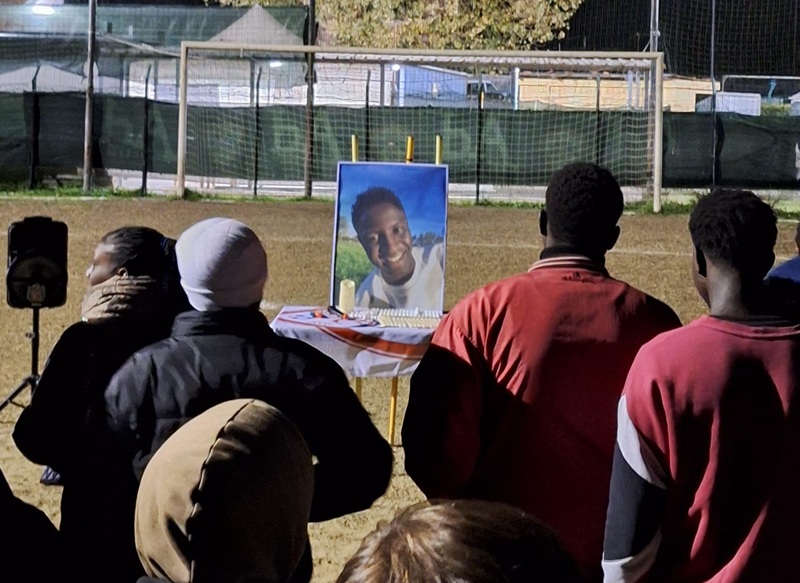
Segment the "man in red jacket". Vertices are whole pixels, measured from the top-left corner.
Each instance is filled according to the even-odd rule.
[[[610,276],[604,266],[605,253],[616,244],[624,199],[618,184],[609,171],[589,163],[573,163],[558,171],[551,180],[540,222],[545,248],[530,271],[483,287],[461,300],[439,325],[429,349],[412,378],[410,398],[403,428],[407,472],[428,497],[477,498],[512,503],[552,526],[589,580],[599,581],[604,527],[616,425],[616,408],[629,367],[640,347],[658,334],[681,325],[679,319],[667,305]]]
[[[797,316],[781,312],[784,307],[762,280],[774,262],[773,248],[777,237],[776,216],[770,207],[750,191],[720,190],[699,201],[688,223],[694,247],[694,282],[710,313],[681,329],[661,335],[642,348],[632,366],[619,407],[619,424],[605,537],[603,566],[607,582],[638,581],[648,573],[647,581],[694,582],[740,582],[797,581],[797,551],[800,545],[800,331]]]

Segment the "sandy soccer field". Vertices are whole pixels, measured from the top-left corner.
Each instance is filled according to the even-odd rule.
[[[211,216],[227,216],[243,220],[260,235],[269,253],[270,281],[265,294],[271,318],[283,304],[327,304],[329,284],[333,207],[331,202],[251,202],[217,203],[143,199],[98,200],[60,200],[0,200],[0,223],[4,238],[7,225],[26,216],[46,215],[69,224],[69,290],[67,306],[41,312],[41,362],[62,331],[77,318],[85,286],[84,274],[94,247],[104,233],[119,226],[139,224],[154,227],[173,237],[193,222]],[[446,290],[446,309],[465,293],[485,283],[525,270],[537,257],[540,247],[536,210],[457,206],[450,208]],[[623,216],[622,233],[616,250],[609,255],[608,266],[613,276],[625,279],[669,303],[686,322],[704,311],[690,283],[691,249],[685,216]],[[332,581],[363,536],[380,520],[390,518],[395,511],[423,498],[404,472],[402,447],[395,447],[395,474],[388,492],[370,510],[311,527],[316,565],[315,581]],[[14,448],[10,434],[20,409],[11,405],[0,413],[0,465],[16,494],[39,507],[58,523],[60,488],[42,486],[37,482],[42,469],[26,461]],[[0,391],[3,397],[30,372],[30,345],[25,336],[31,325],[31,311],[10,309],[4,301],[0,307],[0,348]],[[363,394],[364,403],[379,428],[385,432],[388,418],[389,381],[366,381]],[[778,254],[786,259],[793,251],[793,224],[781,224]],[[399,428],[407,399],[407,380],[400,380]],[[23,405],[30,398],[26,391],[18,402]]]

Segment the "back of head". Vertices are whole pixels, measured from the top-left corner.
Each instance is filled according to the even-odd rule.
[[[418,504],[404,510],[391,522],[383,523],[365,538],[356,554],[348,561],[337,583],[553,583],[570,583],[582,581],[578,569],[549,529],[519,509],[505,504],[473,500],[454,500]]]
[[[774,261],[774,248],[777,237],[777,218],[771,207],[752,192],[732,189],[717,189],[708,195],[701,198],[691,213],[689,227],[693,244],[706,258],[733,269],[748,279],[761,280],[768,272]]]
[[[106,274],[97,279],[87,271],[90,286],[82,308],[83,318],[93,321],[108,317],[134,314],[138,317],[152,318],[170,325],[176,313],[190,308],[176,274],[175,241],[166,237],[155,229],[139,226],[125,226],[109,232],[99,241],[106,258],[100,271]],[[90,270],[94,274],[95,264],[94,260]]]
[[[260,302],[268,274],[266,251],[257,236],[250,228],[238,221],[226,218],[210,218],[194,224],[181,234],[176,245],[177,260],[182,286],[191,305],[199,311],[236,307],[248,307]]]
[[[117,268],[125,268],[129,276],[149,276],[160,280],[168,271],[170,262],[169,253],[166,244],[167,239],[158,231],[149,227],[133,226],[126,226],[114,230],[108,233],[100,241],[108,246],[108,252],[111,263]]]
[[[135,534],[139,556],[149,576],[181,583],[236,583],[245,581],[255,583],[281,583],[289,580],[299,563],[307,544],[307,527],[313,493],[313,471],[311,455],[298,429],[278,410],[258,400],[238,399],[217,405],[189,422],[174,433],[154,455],[143,474],[136,503]]]
[[[617,233],[615,229],[624,208],[624,200],[620,186],[614,177],[608,170],[591,163],[577,162],[566,165],[551,177],[546,193],[547,233],[560,242],[574,246],[589,254],[605,253],[615,242]]]
[[[176,249],[177,240],[170,238],[165,238],[163,242],[163,246],[167,257],[167,268],[163,282],[166,294],[168,299],[169,311],[172,315],[193,309],[187,296],[180,283],[180,274],[178,269]]]

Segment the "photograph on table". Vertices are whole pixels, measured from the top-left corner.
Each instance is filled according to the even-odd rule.
[[[331,304],[346,313],[359,308],[375,308],[442,312],[444,300],[445,247],[446,239],[448,172],[446,165],[357,162],[341,162],[338,169],[337,189],[333,244],[331,288],[330,292]]]

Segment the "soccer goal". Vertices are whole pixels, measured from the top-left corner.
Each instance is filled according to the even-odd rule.
[[[438,135],[444,145],[443,162],[449,165],[450,197],[517,199],[542,195],[550,175],[568,161],[593,161],[609,168],[632,197],[653,198],[654,209],[660,210],[663,61],[661,53],[431,51],[184,42],[181,50],[177,187],[181,196],[186,190],[305,194],[332,191],[338,161],[352,159],[351,136],[358,136],[360,161],[404,161],[408,136],[414,136],[414,162],[434,162]]]

